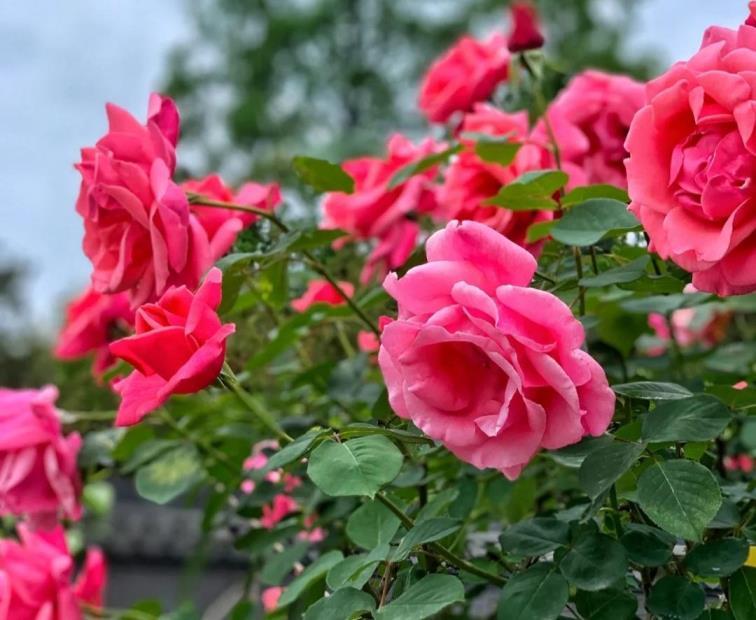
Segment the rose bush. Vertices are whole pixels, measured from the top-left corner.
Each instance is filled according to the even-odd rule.
[[[756,303],[754,269],[753,136],[756,10],[737,31],[711,27],[699,52],[644,86],[628,77],[587,70],[565,76],[538,50],[544,39],[533,4],[515,3],[508,37],[496,28],[485,40],[464,36],[432,64],[421,85],[420,109],[432,124],[425,139],[390,136],[385,155],[335,162],[298,155],[291,164],[304,187],[246,182],[235,192],[216,174],[181,180],[177,172],[178,110],[169,98],[152,96],[145,126],[119,107],[108,106],[109,133],[81,156],[82,187],[76,209],[85,220],[84,249],[93,266],[91,289],[70,305],[54,352],[67,360],[94,352],[98,393],[120,402],[116,411],[57,410],[55,388],[0,391],[0,620],[106,618],[149,620],[195,616],[189,602],[168,616],[151,602],[116,611],[104,604],[104,556],[90,551],[73,583],[75,559],[64,540],[98,533],[107,476],[134,477],[136,492],[149,502],[202,509],[202,551],[234,552],[246,574],[212,608],[228,618],[362,618],[416,620],[433,617],[463,618],[752,620],[756,616],[755,439]]]

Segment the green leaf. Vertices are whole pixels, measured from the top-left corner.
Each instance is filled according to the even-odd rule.
[[[259,575],[261,583],[269,585],[278,585],[291,570],[295,562],[299,561],[305,554],[309,546],[308,541],[298,541],[278,553],[275,553],[268,558]]]
[[[557,222],[551,232],[553,238],[567,245],[582,246],[592,245],[607,236],[611,236],[631,230],[639,226],[639,222],[632,213],[627,210],[627,205],[623,202],[606,198],[594,198],[578,204],[567,211]]]
[[[720,347],[705,359],[704,365],[709,369],[715,371],[740,375],[744,369],[750,368],[756,361],[756,343],[750,342],[737,342],[735,343],[730,343]]]
[[[501,533],[499,540],[503,551],[522,556],[540,556],[568,543],[570,530],[568,524],[551,517],[536,517],[510,526]]]
[[[541,562],[536,564],[524,571],[513,575],[502,590],[497,613],[497,620],[554,620],[559,617],[569,597],[569,587],[566,581],[552,563]]]
[[[705,601],[705,594],[702,588],[679,576],[665,576],[655,583],[650,592],[647,603],[648,609],[661,620],[695,620],[704,611]]]
[[[304,620],[348,620],[361,613],[372,612],[375,608],[375,601],[370,595],[355,588],[344,588],[334,592],[331,596],[321,599],[308,608],[304,616]]]
[[[674,535],[691,540],[700,540],[703,531],[716,515],[722,503],[720,488],[712,473],[700,464],[685,460],[671,460],[660,463],[656,463],[645,470],[638,480],[638,503],[645,513],[661,528]]]
[[[579,280],[580,286],[589,287],[602,287],[615,284],[626,283],[642,278],[646,273],[646,267],[650,260],[649,256],[643,256],[639,258],[619,267],[604,271],[597,275],[593,276],[585,277]]]
[[[614,589],[607,589],[594,592],[578,591],[575,600],[577,609],[584,620],[634,620],[637,607],[637,599],[628,592]]]
[[[391,190],[405,182],[414,175],[419,174],[439,164],[446,162],[454,155],[462,150],[462,145],[456,145],[441,152],[430,155],[424,158],[406,165],[396,171],[389,181],[387,189]]]
[[[443,517],[438,517],[425,520],[416,524],[403,538],[391,557],[391,561],[396,562],[401,561],[407,558],[414,547],[423,544],[439,540],[459,530],[461,526],[460,520]]]
[[[310,586],[324,577],[333,566],[343,560],[343,554],[337,550],[327,552],[309,566],[286,587],[279,601],[278,606],[283,607],[293,602]]]
[[[570,583],[583,590],[592,591],[602,590],[623,578],[627,569],[627,560],[624,548],[618,541],[606,535],[582,527],[575,536],[573,542],[570,547],[560,560],[559,567],[563,575]]]
[[[434,573],[424,577],[406,590],[398,597],[387,605],[379,609],[374,615],[377,620],[420,620],[433,616],[451,604],[464,601],[464,588],[462,583],[458,578],[451,575]]]
[[[703,577],[716,577],[729,576],[740,568],[746,561],[749,551],[749,544],[747,540],[742,538],[723,538],[697,546],[688,553],[685,559],[686,566],[693,574]]]
[[[613,445],[613,440],[611,436],[606,435],[596,437],[586,436],[579,442],[554,451],[545,452],[545,454],[561,465],[570,468],[579,468],[582,463],[589,454],[607,445]]]
[[[494,136],[480,133],[464,132],[459,136],[465,140],[469,140],[475,142],[474,150],[477,156],[483,161],[504,166],[511,164],[520,148],[522,147],[522,143],[515,142],[511,142],[508,136]]]
[[[416,516],[414,521],[419,522],[437,516],[446,511],[450,504],[456,500],[459,494],[459,488],[447,488],[433,495],[423,507],[421,507]]]
[[[341,191],[347,193],[354,192],[354,180],[339,165],[320,159],[304,156],[297,156],[291,161],[295,172],[302,182],[310,186],[319,192]]]
[[[716,397],[700,394],[690,397],[661,403],[645,417],[642,428],[642,437],[646,440],[652,442],[663,442],[708,441],[714,439],[724,430],[731,418],[731,413]]]
[[[556,222],[552,220],[550,221],[543,221],[534,223],[529,226],[526,233],[526,241],[529,243],[534,243],[543,239],[549,236],[552,229]]]
[[[657,528],[643,524],[627,524],[627,530],[620,540],[625,549],[630,561],[642,566],[655,567],[664,565],[671,558],[676,538]]]
[[[577,187],[564,195],[561,201],[562,205],[566,207],[583,202],[590,199],[601,198],[608,198],[626,203],[630,201],[626,191],[614,186],[605,184],[597,184],[595,185],[583,186]]]
[[[677,309],[695,307],[708,302],[715,298],[707,293],[683,293],[672,295],[657,295],[636,299],[632,299],[621,302],[620,307],[627,312],[645,314],[656,312],[667,315]]]
[[[688,389],[678,384],[665,382],[640,381],[631,383],[619,384],[612,386],[613,390],[618,394],[624,396],[644,400],[671,400],[687,398],[693,395]]]
[[[136,490],[140,496],[150,501],[160,504],[165,504],[185,492],[202,478],[201,457],[193,445],[183,445],[163,454],[148,464],[139,468],[135,477]]]
[[[327,432],[315,427],[293,441],[271,456],[264,468],[266,472],[281,468],[301,458],[306,453],[317,438]]]
[[[365,549],[372,549],[381,545],[390,543],[400,526],[400,521],[392,512],[376,499],[365,503],[350,515],[346,525],[346,535],[356,545]]]
[[[753,620],[756,616],[756,568],[744,567],[735,573],[729,580],[729,599],[731,610],[736,620]]]
[[[323,442],[311,454],[307,470],[308,475],[315,485],[330,496],[366,495],[372,498],[379,489],[393,480],[399,473],[403,460],[402,454],[392,441],[380,435],[368,435],[340,443],[330,440]]]
[[[379,563],[387,558],[390,552],[390,546],[385,543],[373,549],[369,554],[360,554],[349,556],[329,570],[326,579],[328,587],[335,590],[345,587],[353,587],[361,589],[370,578],[374,572]]]
[[[568,176],[559,170],[542,170],[525,173],[510,183],[501,188],[497,195],[484,201],[483,204],[501,207],[516,211],[545,210],[557,210],[558,205],[552,196],[561,187],[566,183]]]
[[[644,450],[644,444],[620,442],[613,442],[590,452],[583,462],[578,473],[580,485],[593,500],[611,487],[638,459]]]
[[[347,235],[345,231],[337,229],[307,229],[290,231],[279,237],[273,249],[274,252],[295,252],[314,249],[319,247],[330,246],[335,240]]]

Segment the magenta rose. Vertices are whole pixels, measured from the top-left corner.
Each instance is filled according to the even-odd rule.
[[[66,310],[66,318],[54,349],[54,354],[60,359],[69,360],[78,359],[94,352],[93,374],[98,378],[116,362],[109,350],[109,343],[120,334],[125,334],[134,323],[134,312],[130,307],[128,296],[124,293],[109,295],[99,293],[88,286],[84,293],[69,303]]]
[[[156,298],[171,285],[185,284],[194,288],[207,268],[212,264],[207,236],[198,220],[190,215],[188,202],[183,192],[172,180],[176,162],[175,147],[179,129],[178,112],[172,100],[153,94],[150,98],[147,123],[143,125],[126,111],[112,104],[106,106],[110,130],[92,147],[82,149],[82,160],[76,166],[82,178],[76,209],[84,221],[85,233],[82,249],[93,264],[92,285],[97,292],[110,294],[127,291],[134,307]]]
[[[291,305],[294,310],[298,312],[304,312],[313,305],[318,303],[334,306],[342,305],[346,303],[345,299],[336,288],[329,281],[322,279],[316,279],[310,281],[305,292],[299,298],[292,300]],[[351,283],[344,281],[338,282],[340,288],[350,297],[354,294],[354,287]]]
[[[644,102],[644,88],[642,84],[628,77],[589,70],[574,76],[548,108],[547,115],[560,151],[561,161],[570,176],[571,185],[608,184],[626,188],[627,180],[624,162],[627,155],[624,144],[633,118]],[[543,140],[548,139],[548,134],[542,121],[534,132]]]
[[[412,219],[415,215],[431,213],[436,209],[435,190],[432,183],[437,171],[437,165],[415,175],[393,188],[388,187],[390,180],[398,170],[443,149],[444,145],[427,138],[417,146],[400,134],[394,134],[387,142],[387,153],[386,158],[366,157],[346,161],[343,165],[344,170],[355,180],[354,193],[333,192],[326,195],[323,207],[325,213],[320,227],[328,229],[338,228],[348,232],[354,240],[377,240],[377,245],[369,257],[361,275],[362,282],[368,281],[376,271],[383,276],[387,270],[397,268],[404,263],[414,249],[419,229],[417,222]],[[336,245],[340,247],[345,241],[339,240]]]
[[[687,61],[675,63],[665,74],[647,84],[645,105],[634,118],[626,144],[630,155],[627,161],[628,187],[632,202],[630,208],[640,219],[651,240],[651,249],[693,274],[692,284],[699,290],[726,296],[756,291],[756,186],[753,181],[756,170],[756,104],[754,76],[756,69],[756,28],[745,24],[737,30],[711,26],[706,32],[700,50]]]
[[[477,104],[474,111],[464,116],[461,131],[494,136],[508,136],[510,141],[523,143],[512,163],[506,166],[484,161],[475,152],[474,143],[463,139],[464,149],[445,171],[443,184],[437,194],[439,205],[438,214],[447,220],[472,220],[484,223],[536,255],[543,243],[529,244],[526,240],[527,229],[534,223],[553,220],[553,211],[515,211],[482,204],[488,199],[496,195],[502,187],[526,172],[553,167],[553,157],[543,143],[528,138],[528,118],[525,112],[510,114],[486,104]]]
[[[509,51],[514,53],[541,48],[544,43],[544,37],[542,32],[538,13],[535,7],[527,0],[514,1],[510,6],[511,28],[507,38]]]
[[[280,187],[274,183],[267,185],[252,182],[244,183],[235,194],[216,173],[199,180],[190,180],[181,184],[183,191],[201,194],[213,200],[255,207],[270,212],[281,202]],[[256,214],[235,210],[197,205],[190,205],[191,211],[207,234],[212,260],[217,260],[229,251],[239,233],[259,219]]]
[[[102,606],[103,591],[106,585],[107,571],[103,554],[98,548],[88,550],[84,565],[75,582],[72,582],[75,564],[69,552],[63,528],[59,525],[49,531],[31,531],[23,524],[18,526],[19,540],[6,539],[0,541],[0,620],[84,620],[84,605],[98,609]]]
[[[190,394],[204,389],[219,376],[225,357],[226,340],[235,330],[234,323],[222,324],[217,312],[221,299],[221,270],[212,268],[195,294],[185,287],[172,287],[155,303],[142,305],[136,313],[135,334],[111,343],[110,350],[112,354],[134,366],[135,370],[125,378],[114,383],[113,387],[122,398],[116,418],[116,426],[126,426],[136,424],[148,413],[159,407],[173,394]]]
[[[81,515],[80,496],[81,484],[77,468],[77,456],[82,441],[77,433],[63,435],[59,413],[54,406],[58,393],[56,387],[48,386],[41,389],[27,389],[17,390],[0,388],[0,515],[30,516],[36,524],[47,525],[61,515],[71,519],[79,519]]]
[[[428,263],[409,270],[405,276],[388,275],[383,286],[398,303],[398,318],[384,327],[378,359],[388,390],[390,404],[398,416],[410,420],[428,436],[443,443],[454,455],[478,468],[496,468],[509,478],[515,479],[540,448],[554,449],[578,442],[585,435],[601,435],[613,416],[615,397],[599,364],[583,350],[584,328],[563,302],[550,293],[527,287],[536,269],[536,261],[529,253],[482,223],[453,221],[429,238],[426,247]]]
[[[446,122],[454,112],[465,112],[471,109],[475,103],[487,100],[499,84],[508,78],[510,57],[506,38],[499,34],[494,34],[484,41],[479,41],[469,36],[463,36],[448,50],[430,66],[423,79],[419,95],[419,106],[421,110],[431,122],[438,123]]]

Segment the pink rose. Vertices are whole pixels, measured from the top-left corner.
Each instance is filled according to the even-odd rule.
[[[362,282],[367,282],[376,270],[385,275],[387,270],[397,268],[405,262],[414,248],[419,229],[418,223],[411,218],[416,214],[432,213],[436,209],[435,192],[432,183],[437,171],[436,165],[389,190],[388,184],[398,170],[443,149],[444,145],[427,138],[417,146],[400,134],[394,134],[387,142],[387,158],[365,157],[346,161],[342,167],[354,180],[355,186],[353,194],[333,192],[326,195],[323,207],[325,213],[320,227],[327,229],[342,229],[358,240],[378,240],[378,245],[370,256],[361,276]],[[340,239],[335,246],[340,247],[345,241]]]
[[[113,355],[130,363],[135,369],[129,376],[115,383],[114,388],[122,397],[116,420],[117,427],[136,424],[149,412],[159,407],[173,394],[186,394],[198,392],[214,381],[220,373],[225,357],[225,339],[236,330],[234,324],[222,324],[216,312],[221,300],[221,271],[213,267],[197,291],[193,293],[183,286],[169,288],[158,302],[141,306],[136,313],[135,335],[115,341],[109,346]]]
[[[284,588],[277,586],[265,588],[261,595],[261,601],[265,612],[270,613],[276,609],[279,600],[283,592]]]
[[[70,519],[79,519],[81,515],[79,500],[81,485],[77,468],[77,456],[82,441],[76,432],[64,437],[61,426],[60,416],[54,405],[58,393],[56,387],[48,386],[41,389],[12,390],[0,388],[0,514],[17,516],[30,515],[38,525],[46,525],[61,514]]]
[[[626,188],[627,180],[624,162],[627,155],[624,144],[633,118],[644,102],[644,88],[642,84],[628,77],[589,70],[574,76],[548,108],[547,115],[560,151],[561,161],[571,178],[571,185],[608,184]],[[541,121],[535,132],[544,140],[548,140],[548,132]]]
[[[281,493],[274,496],[272,503],[264,505],[262,509],[262,515],[260,521],[261,525],[267,529],[272,529],[287,516],[299,509],[298,503],[292,497]]]
[[[398,416],[410,420],[432,439],[440,441],[459,458],[479,468],[496,468],[513,480],[540,448],[554,449],[578,442],[585,435],[601,435],[613,416],[615,397],[599,364],[581,348],[584,341],[584,328],[562,301],[550,293],[527,287],[537,267],[532,255],[482,223],[454,221],[430,237],[426,245],[427,263],[409,270],[402,279],[390,273],[383,286],[398,303],[398,319],[383,328],[379,361],[388,390],[389,402]]]
[[[733,388],[737,390],[742,390],[746,389],[749,385],[747,381],[743,380],[741,380],[732,385]]]
[[[510,55],[506,38],[499,34],[494,34],[484,41],[479,41],[469,36],[463,36],[458,41],[430,66],[423,79],[419,95],[419,106],[421,110],[431,122],[444,123],[456,112],[465,112],[471,109],[475,103],[487,100],[491,96],[498,84],[506,80],[509,72]]]
[[[510,6],[510,11],[512,23],[511,29],[508,38],[508,48],[510,52],[514,53],[541,48],[544,43],[544,37],[540,26],[538,13],[535,7],[529,1],[515,1]]]
[[[67,305],[65,323],[59,335],[54,351],[57,358],[67,360],[78,359],[90,353],[94,353],[93,373],[97,376],[101,375],[116,362],[107,347],[117,333],[126,333],[134,323],[134,313],[130,307],[127,295],[123,293],[112,295],[104,295],[88,287],[83,293]]]
[[[693,284],[697,289],[725,296],[756,291],[756,186],[753,182],[756,166],[756,104],[753,75],[756,70],[756,28],[745,24],[736,31],[713,26],[706,31],[701,48],[690,60],[676,63],[664,74],[646,85],[646,104],[634,118],[626,144],[630,156],[627,162],[628,184],[632,211],[638,216],[651,239],[651,250],[693,274]]]
[[[359,331],[357,337],[357,342],[359,350],[365,353],[373,353],[377,352],[380,346],[380,339],[371,331]]]
[[[326,280],[320,279],[316,279],[310,281],[304,294],[291,302],[292,308],[299,313],[304,312],[313,305],[318,303],[336,306],[346,303],[346,301],[332,284]],[[338,284],[343,291],[350,297],[354,294],[354,287],[351,283],[340,281]]]
[[[191,216],[186,196],[172,180],[176,162],[175,147],[179,129],[178,112],[172,100],[153,94],[150,99],[147,124],[142,125],[123,109],[111,104],[106,105],[110,131],[92,147],[82,149],[82,161],[75,166],[83,176],[76,208],[84,220],[85,231],[83,249],[93,265],[92,286],[100,294],[128,291],[133,307],[157,297],[171,285],[185,284],[194,288],[204,272],[212,263],[207,236],[197,220]]]
[[[246,183],[235,193],[225,184],[219,175],[213,174],[199,180],[190,180],[182,183],[181,187],[184,191],[198,193],[214,200],[255,207],[270,212],[281,202],[280,188],[276,183],[265,185],[252,182]],[[257,221],[258,216],[252,213],[246,213],[242,211],[205,206],[191,205],[190,209],[206,232],[209,241],[212,260],[217,260],[229,251],[240,231]]]
[[[548,150],[540,143],[528,139],[528,121],[526,112],[510,114],[486,104],[477,104],[473,113],[466,114],[462,126],[462,132],[480,133],[492,136],[509,136],[512,142],[523,143],[511,164],[504,166],[484,161],[475,154],[473,143],[463,139],[464,149],[446,170],[443,184],[438,193],[439,213],[447,220],[472,220],[484,223],[501,233],[511,240],[537,255],[543,243],[531,244],[526,243],[526,232],[530,225],[536,222],[553,220],[553,211],[515,211],[494,206],[482,205],[484,201],[496,195],[502,187],[526,172],[552,167],[553,159]]]
[[[664,315],[657,313],[651,313],[648,318],[648,324],[654,331],[659,344],[645,350],[648,354],[654,356],[663,354],[671,340],[673,334],[680,347],[687,348],[697,344],[710,348],[724,339],[731,317],[731,313],[713,311],[706,309],[683,308],[673,312],[669,323]]]
[[[744,473],[749,474],[754,471],[754,458],[747,454],[740,454],[737,458],[738,465],[740,470]]]
[[[74,562],[69,553],[62,527],[58,526],[50,531],[31,531],[22,524],[18,526],[19,541],[8,539],[0,540],[0,620],[83,620],[82,603],[97,608],[101,607],[106,578],[106,569],[103,556],[99,550],[93,549],[88,552],[84,567],[75,583],[71,583],[74,570]]]

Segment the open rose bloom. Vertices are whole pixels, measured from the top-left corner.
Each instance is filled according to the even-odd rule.
[[[81,486],[76,462],[81,442],[78,433],[63,436],[59,413],[54,406],[58,394],[56,388],[48,386],[39,390],[31,389],[20,390],[0,389],[0,515],[30,516],[33,523],[45,526],[59,516],[76,519],[82,515],[79,497]]]
[[[405,167],[443,149],[444,145],[427,138],[417,146],[400,134],[394,134],[387,142],[387,154],[385,158],[365,157],[346,161],[342,167],[355,181],[354,193],[333,192],[326,195],[323,206],[324,216],[320,227],[327,229],[337,228],[348,232],[354,240],[376,240],[377,244],[369,256],[361,275],[361,281],[368,282],[376,271],[381,275],[402,265],[413,251],[420,229],[416,219],[417,215],[433,213],[436,208],[435,189],[432,183],[437,171],[435,166],[419,174],[414,175],[396,187],[389,188],[389,183],[396,172]],[[335,245],[341,247],[344,240],[338,240]]]
[[[553,211],[517,211],[484,204],[486,200],[493,197],[506,185],[524,173],[552,167],[554,163],[553,157],[543,141],[533,140],[529,137],[527,112],[507,113],[487,104],[477,104],[474,111],[464,116],[461,131],[492,136],[507,136],[509,141],[522,144],[512,162],[505,165],[484,161],[476,154],[473,143],[463,139],[464,149],[451,163],[445,171],[443,183],[438,192],[439,215],[448,220],[472,220],[484,223],[501,233],[509,239],[537,254],[542,244],[529,244],[526,240],[527,229],[534,223],[553,220]]]
[[[626,145],[630,155],[627,162],[628,184],[632,211],[638,216],[651,239],[651,249],[693,274],[693,283],[698,290],[724,295],[745,294],[756,290],[756,187],[753,182],[756,169],[756,105],[754,74],[756,70],[756,27],[744,25],[737,30],[713,26],[706,31],[700,50],[689,60],[675,64],[665,74],[647,84],[645,105],[634,118]]]
[[[49,531],[32,531],[23,525],[18,528],[19,542],[8,539],[0,540],[0,620],[82,620],[84,606],[99,609],[102,605],[103,592],[106,582],[106,569],[104,557],[98,549],[89,549],[84,565],[76,581],[72,581],[75,563],[69,553],[63,529],[59,526]]]
[[[554,449],[578,442],[583,436],[603,434],[613,416],[615,397],[599,364],[583,350],[584,328],[563,302],[552,294],[528,287],[537,263],[529,253],[486,226],[475,222],[452,222],[429,238],[426,248],[428,262],[409,271],[402,279],[390,273],[383,286],[399,305],[398,319],[384,327],[378,360],[389,392],[389,401],[396,414],[411,421],[430,437],[441,442],[459,458],[479,468],[494,468],[514,479],[540,448]]]
[[[136,312],[135,335],[113,342],[109,347],[113,355],[130,363],[135,369],[129,376],[115,383],[114,388],[122,398],[116,419],[116,425],[125,426],[137,423],[149,412],[159,407],[173,394],[188,394],[202,390],[215,380],[220,373],[225,357],[225,341],[235,330],[235,324],[222,324],[216,312],[221,300],[221,271],[213,267],[195,294],[183,286],[169,289],[157,303],[144,305]]]

